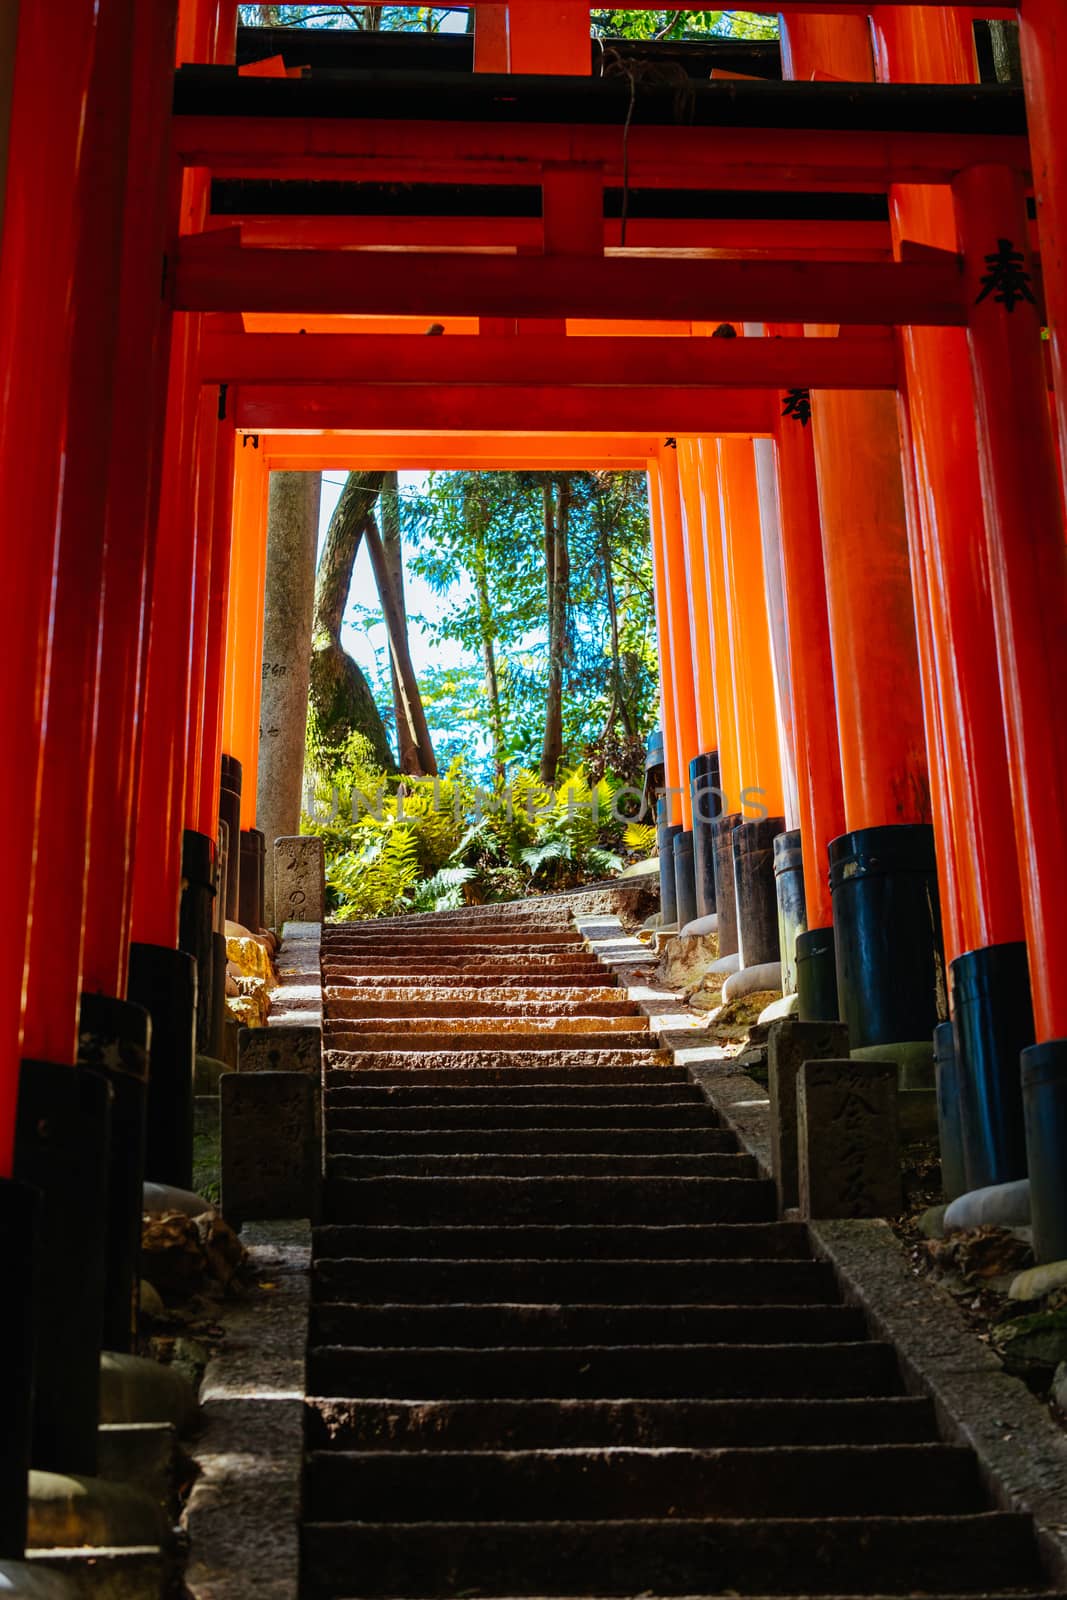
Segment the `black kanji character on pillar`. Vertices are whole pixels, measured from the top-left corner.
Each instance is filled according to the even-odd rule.
[[[1036,306],[1035,297],[1030,286],[1031,276],[1024,266],[1025,257],[1022,251],[1016,249],[1011,239],[999,238],[997,251],[986,255],[985,260],[989,270],[982,278],[982,290],[975,303],[980,304],[991,295],[1011,313],[1022,300]]]
[[[811,391],[807,388],[794,388],[785,393],[782,413],[783,417],[791,417],[803,426],[807,426],[811,417]]]

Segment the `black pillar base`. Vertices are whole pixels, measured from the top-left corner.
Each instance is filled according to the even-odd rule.
[[[192,1188],[193,1114],[193,1084],[196,1048],[197,967],[194,959],[183,951],[137,943],[131,945],[128,994],[131,1001],[147,1010],[152,1022],[152,1047],[147,1099],[145,1176],[148,1180],[188,1189]]]
[[[712,841],[716,899],[718,945],[720,957],[738,953],[738,937],[737,902],[733,862],[733,832],[743,821],[740,812],[719,815],[712,827]]]
[[[799,1020],[807,1022],[835,1022],[840,1020],[834,932],[832,927],[808,930],[798,935],[796,943],[796,967],[798,1004],[797,1015]]]
[[[131,1352],[135,1346],[139,1300],[139,1269],[145,1171],[145,1135],[151,1023],[145,1008],[107,996],[90,993],[81,995],[79,1021],[79,1063],[94,1070],[110,1084],[113,1096],[103,1346],[110,1350]]]
[[[739,965],[743,968],[780,961],[778,910],[774,870],[774,840],[784,829],[784,818],[779,817],[741,823],[732,833],[734,881],[737,905]]]
[[[841,1018],[848,1024],[851,1048],[931,1038],[933,1029],[947,1014],[946,994],[933,829],[923,823],[858,829],[831,841],[828,848]]]
[[[232,921],[239,921],[240,839],[240,810],[242,779],[241,763],[231,756],[223,754],[221,759],[219,819],[227,823],[229,842],[225,891],[225,917]]]
[[[213,962],[213,976],[210,1045],[206,1053],[216,1059],[223,1059],[226,1007],[227,944],[225,934],[214,932],[212,940]]]
[[[693,855],[697,916],[701,918],[714,914],[717,908],[715,880],[713,823],[722,811],[722,796],[719,788],[720,772],[718,752],[714,751],[694,758],[689,767],[693,812]]]
[[[673,857],[676,897],[676,916],[680,931],[697,917],[696,888],[694,869],[693,831],[684,829],[675,836],[673,843]]]
[[[782,966],[782,995],[789,995],[797,992],[797,940],[806,930],[806,906],[801,835],[798,829],[777,834],[773,844],[780,955]]]
[[[104,1315],[109,1199],[109,1168],[112,1090],[103,1077],[86,1069],[27,1060],[21,1064],[14,1176],[42,1193],[40,1251],[33,1310],[35,1389],[31,1450],[32,1466],[51,1471],[95,1476],[98,1462],[100,1359]]]
[[[180,949],[193,957],[197,966],[198,990],[196,1039],[198,1051],[205,1054],[209,1046],[211,1025],[212,988],[214,977],[214,959],[213,948],[215,884],[214,861],[214,840],[193,830],[184,830],[182,847],[182,887],[178,943]]]
[[[4,1309],[0,1321],[0,1560],[21,1560],[25,1551],[33,1387],[33,1315],[37,1275],[41,1268],[40,1253],[41,1196],[38,1190],[16,1180],[0,1178],[0,1250],[5,1288]]]
[[[1028,1046],[1021,1054],[1021,1076],[1030,1182],[1031,1216],[1035,1257],[1039,1263],[1067,1259],[1067,1039],[1058,1039]]]
[[[1025,1178],[1027,1169],[1020,1068],[1020,1053],[1033,1043],[1035,1034],[1026,945],[1020,941],[981,948],[958,957],[951,965],[957,1044],[962,1136],[967,1187],[973,1189]]]
[[[948,1203],[968,1190],[965,1162],[961,1106],[959,1059],[957,1052],[955,1023],[947,1021],[934,1028],[934,1043],[939,1139],[943,1195]]]
[[[678,910],[674,864],[674,840],[681,831],[681,826],[667,823],[667,801],[662,796],[657,802],[657,837],[659,864],[661,921],[664,926],[676,923]]]
[[[263,924],[263,910],[260,887],[263,875],[262,857],[265,837],[258,829],[243,830],[240,836],[239,912],[238,921],[252,933],[257,933]]]

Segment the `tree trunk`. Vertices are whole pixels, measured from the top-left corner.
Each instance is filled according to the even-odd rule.
[[[271,472],[269,486],[262,677],[261,726],[257,780],[256,821],[266,838],[269,864],[273,865],[273,840],[299,833],[308,708],[315,565],[321,486],[320,472]],[[273,870],[266,871],[263,925],[275,925]]]
[[[611,703],[604,730],[605,737],[611,733],[617,716],[621,715],[626,735],[634,734],[633,720],[624,694],[619,643],[618,611],[612,566],[611,543],[602,498],[597,506],[598,537],[604,580],[609,623],[609,634],[611,685]]]
[[[380,500],[380,528],[384,573],[382,580],[377,578],[380,596],[384,580],[391,588],[404,633],[405,647],[407,629],[406,606],[404,594],[398,475],[394,470],[384,474]],[[401,773],[418,776],[423,770],[417,738],[408,712],[407,703],[397,670],[392,636],[390,631],[390,674],[396,731],[397,750]]]
[[[401,589],[399,598],[390,571],[385,545],[374,518],[369,516],[364,529],[389,638],[392,676],[398,709],[397,726],[401,758],[401,770],[419,776],[436,776],[437,768],[418,684],[411,659]],[[397,526],[396,548],[399,555],[399,530]],[[411,762],[410,766],[403,765],[405,758]]]
[[[546,477],[543,487],[544,526],[548,623],[549,628],[545,731],[539,773],[543,782],[554,783],[563,751],[562,710],[563,684],[567,639],[569,580],[568,522],[570,487],[566,477],[558,479],[554,500],[552,477]]]
[[[503,719],[491,616],[491,609],[484,547],[480,541],[477,547],[474,576],[478,605],[479,621],[486,691],[489,707],[489,719],[495,774],[502,784],[506,776]]]
[[[366,677],[342,648],[340,635],[356,556],[382,485],[381,471],[350,472],[329,526],[316,578],[309,704],[308,737],[314,766],[321,775],[331,777],[343,761],[345,744],[355,731],[368,741],[374,760],[387,772],[397,771],[385,728]]]

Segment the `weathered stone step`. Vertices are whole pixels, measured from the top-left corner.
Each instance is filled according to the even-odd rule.
[[[387,1000],[347,998],[347,990],[328,997],[328,1013],[332,1019],[375,1020],[386,1018],[409,1018],[417,1005],[419,1019],[428,1023],[438,1017],[477,1019],[489,1017],[501,1020],[512,1018],[537,1022],[553,1019],[630,1019],[641,1015],[639,1005],[624,998],[604,998],[601,990],[592,991],[596,997],[585,1000],[508,1000],[447,998],[435,990],[433,999],[421,994],[416,1002],[409,995]]]
[[[562,931],[542,935],[523,935],[520,939],[455,933],[421,937],[401,933],[384,938],[367,935],[330,940],[327,951],[330,959],[353,954],[377,954],[385,950],[391,955],[434,956],[438,954],[451,955],[457,953],[492,956],[502,951],[511,956],[568,954],[573,953],[590,954],[579,936],[565,937]]]
[[[600,964],[595,953],[579,950],[557,954],[532,954],[505,950],[491,955],[432,953],[394,953],[391,940],[385,949],[360,953],[331,950],[323,959],[324,971],[334,969],[402,972],[416,978],[421,971],[526,972],[553,972],[567,970],[582,972],[598,970]]]
[[[365,1005],[366,1016],[353,1016],[335,1006],[329,1008],[327,1031],[352,1033],[433,1034],[444,1031],[451,1035],[529,1035],[552,1039],[560,1036],[611,1035],[648,1035],[648,1018],[631,1014],[585,1016],[576,1013],[554,1016],[526,1016],[518,1010],[510,1014],[500,1014],[492,1007],[477,1015],[451,1015],[444,1012],[411,1015],[416,1008],[422,1013],[421,1003],[412,1001],[407,1015],[390,1016]]]
[[[699,1088],[670,1076],[671,1068],[665,1068],[661,1085],[658,1069],[627,1069],[607,1085],[598,1080],[601,1069],[591,1068],[587,1079],[563,1078],[557,1070],[516,1071],[512,1066],[510,1078],[483,1087],[477,1078],[465,1075],[458,1082],[451,1071],[429,1072],[412,1078],[413,1069],[402,1069],[392,1081],[384,1072],[378,1081],[372,1073],[350,1082],[328,1081],[326,1091],[328,1106],[346,1106],[465,1107],[479,1105],[503,1110],[510,1106],[528,1109],[541,1106],[564,1109],[620,1107],[693,1107],[713,1119],[713,1115]]]
[[[311,1341],[319,1346],[347,1344],[391,1348],[415,1346],[619,1345],[848,1343],[862,1340],[867,1332],[863,1315],[857,1309],[841,1306],[531,1305],[527,1304],[363,1305],[323,1302],[313,1308]]]
[[[312,1346],[309,1355],[309,1386],[315,1393],[386,1398],[631,1398],[856,1397],[899,1391],[900,1383],[892,1347],[875,1341],[781,1345],[697,1344],[688,1345],[451,1347],[384,1349],[362,1346]]]
[[[316,1260],[360,1257],[381,1260],[389,1259],[518,1260],[696,1260],[729,1261],[784,1260],[809,1261],[813,1258],[806,1230],[800,1223],[776,1222],[750,1225],[618,1226],[503,1227],[490,1224],[482,1226],[366,1227],[332,1224],[315,1229],[314,1245]]]
[[[877,1398],[774,1400],[492,1400],[412,1401],[321,1398],[309,1401],[306,1412],[308,1446],[312,1449],[400,1450],[533,1449],[628,1446],[748,1447],[931,1442],[938,1437],[933,1403],[925,1398],[897,1395]]]
[[[386,1223],[469,1223],[490,1217],[501,1223],[610,1223],[763,1222],[773,1220],[776,1210],[776,1192],[772,1180],[716,1178],[583,1178],[561,1177],[515,1178],[469,1176],[460,1178],[396,1177],[358,1180],[328,1179],[326,1183],[326,1215],[339,1222]]]
[[[739,1449],[630,1449],[504,1452],[326,1452],[311,1456],[306,1483],[316,1520],[422,1521],[430,1505],[436,1518],[449,1521],[499,1521],[760,1516],[801,1517],[944,1515],[985,1510],[974,1458],[968,1449],[933,1443],[918,1445],[779,1448],[772,1451]]]
[[[500,1153],[489,1150],[477,1153],[439,1154],[334,1154],[327,1159],[328,1176],[340,1180],[401,1176],[433,1179],[439,1177],[490,1176],[526,1178],[543,1175],[601,1178],[608,1176],[691,1176],[699,1178],[757,1178],[758,1170],[753,1157],[736,1151],[725,1153],[552,1153],[548,1154]]]
[[[568,1130],[536,1127],[514,1128],[491,1131],[484,1127],[464,1129],[351,1130],[337,1127],[337,1118],[332,1118],[326,1145],[331,1156],[416,1157],[428,1155],[498,1154],[538,1156],[555,1155],[707,1154],[737,1152],[737,1138],[727,1130],[711,1127],[700,1128],[620,1129],[608,1126]]]
[[[608,1047],[581,1049],[563,1047],[548,1049],[510,1048],[499,1044],[487,1050],[442,1047],[436,1048],[346,1049],[326,1048],[324,1056],[329,1082],[342,1083],[346,1069],[401,1071],[409,1068],[438,1066],[442,1069],[479,1071],[501,1065],[533,1069],[549,1074],[574,1068],[624,1067],[649,1068],[670,1057],[648,1045],[643,1048]]]
[[[533,1104],[509,1104],[497,1107],[487,1104],[470,1104],[415,1106],[346,1107],[342,1097],[350,1090],[340,1089],[330,1092],[339,1098],[330,1102],[329,1126],[334,1130],[367,1132],[391,1130],[413,1134],[457,1131],[481,1131],[486,1138],[493,1131],[557,1130],[594,1130],[608,1122],[615,1131],[653,1132],[664,1129],[717,1131],[717,1120],[709,1108],[696,1104],[658,1105],[607,1104],[568,1106]]]
[[[583,969],[573,974],[560,974],[551,972],[478,974],[472,975],[440,973],[419,975],[417,987],[420,991],[440,990],[450,992],[465,991],[477,999],[483,992],[491,997],[504,991],[509,998],[520,999],[532,991],[549,990],[552,998],[567,997],[592,992],[619,991],[618,975],[602,967],[600,971]],[[328,996],[332,988],[343,988],[347,992],[381,994],[386,997],[410,996],[412,989],[402,971],[367,973],[360,970],[346,971],[324,961],[323,966],[323,982]]]
[[[323,963],[323,975],[327,986],[357,980],[391,986],[403,985],[409,993],[439,985],[454,987],[516,987],[523,991],[544,986],[572,988],[581,987],[598,989],[619,987],[617,977],[606,968],[589,963],[571,962],[533,967],[523,964],[453,962],[413,965],[409,962],[380,960],[361,962],[342,959]]]
[[[535,1028],[496,1028],[488,1018],[482,1026],[450,1026],[438,1019],[434,1030],[391,1028],[385,1020],[380,1021],[376,1030],[352,1025],[351,1021],[326,1019],[323,1039],[328,1050],[362,1055],[366,1054],[427,1052],[434,1055],[481,1053],[556,1056],[574,1051],[583,1054],[594,1051],[616,1057],[622,1052],[648,1053],[657,1047],[647,1028],[631,1026],[620,1031],[605,1029],[543,1031]]]
[[[385,1005],[401,1004],[406,1015],[415,1003],[422,1013],[427,1007],[455,1003],[475,1006],[477,1014],[493,1014],[496,1007],[516,1007],[519,1011],[560,1004],[579,1007],[581,1014],[635,1014],[639,1009],[621,988],[599,984],[592,986],[575,985],[561,986],[539,984],[531,988],[504,984],[500,986],[472,986],[440,984],[420,987],[416,1001],[409,986],[387,981],[380,984],[367,984],[363,980],[343,979],[335,986],[328,986],[323,990],[327,1012],[333,1015],[335,1007],[351,1004],[373,1008],[380,1002]]]
[[[777,1306],[792,1305],[832,1305],[838,1302],[837,1284],[827,1263],[801,1259],[713,1260],[610,1258],[541,1260],[533,1259],[385,1259],[349,1258],[320,1258],[313,1263],[313,1288],[317,1300],[372,1303],[495,1302],[538,1304]]]
[[[595,1088],[606,1092],[617,1085],[625,1088],[657,1086],[683,1087],[690,1091],[694,1088],[685,1069],[664,1063],[643,1069],[628,1067],[562,1067],[555,1064],[550,1072],[543,1065],[532,1069],[501,1064],[482,1069],[449,1069],[414,1067],[388,1073],[378,1069],[367,1074],[367,1084],[374,1087],[431,1084],[436,1086],[493,1090],[495,1100],[499,1089],[527,1085],[557,1084],[564,1088]],[[707,1106],[698,1090],[698,1098]]]
[[[862,1517],[815,1520],[777,1518],[598,1522],[307,1524],[305,1528],[305,1571],[312,1593],[376,1600],[384,1596],[427,1597],[444,1595],[575,1596],[851,1595],[976,1594],[1002,1589],[1043,1587],[1029,1519],[1017,1514],[990,1512],[952,1517]]]

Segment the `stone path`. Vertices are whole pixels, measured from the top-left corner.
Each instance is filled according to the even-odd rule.
[[[958,1595],[1044,1589],[1030,1520],[989,1508],[971,1452],[940,1442],[931,1403],[904,1395],[892,1347],[868,1338],[861,1313],[843,1304],[828,1264],[815,1260],[803,1226],[776,1221],[774,1193],[682,1069],[671,1067],[616,978],[585,949],[566,912],[528,906],[334,928],[324,931],[327,1169],[325,1220],[315,1239],[302,1592],[310,1600],[441,1596]]]

